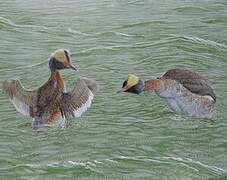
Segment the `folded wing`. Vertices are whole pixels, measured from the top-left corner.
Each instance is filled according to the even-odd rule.
[[[167,79],[172,79],[177,81],[182,84],[182,85],[193,93],[195,93],[203,96],[207,95],[211,96],[216,102],[216,97],[214,92],[211,86],[211,84],[208,80],[196,73],[188,70],[180,69],[172,69],[168,71],[161,77]]]
[[[26,116],[33,116],[32,114],[33,110],[33,106],[35,103],[37,92],[34,90],[26,90],[21,84],[19,80],[7,80],[3,82],[3,86],[2,88],[4,92],[9,98],[10,100],[14,105],[17,111]]]
[[[79,117],[91,106],[92,100],[97,90],[97,85],[95,81],[83,78],[76,81],[74,89],[70,92],[66,93],[63,93],[62,97],[61,97],[59,102],[61,111],[63,117]]]

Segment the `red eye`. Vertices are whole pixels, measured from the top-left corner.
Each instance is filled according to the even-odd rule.
[[[66,60],[65,60],[61,63],[66,67],[70,67],[70,65],[68,61]]]

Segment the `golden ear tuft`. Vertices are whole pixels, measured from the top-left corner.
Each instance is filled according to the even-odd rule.
[[[130,88],[131,87],[135,85],[139,82],[139,77],[136,76],[132,74],[129,74],[127,80],[127,84]]]
[[[54,57],[57,61],[62,62],[64,62],[66,58],[65,54],[64,49],[59,49],[55,51],[51,54],[51,57]]]

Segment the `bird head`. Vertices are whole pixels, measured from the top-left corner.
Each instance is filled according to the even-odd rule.
[[[65,69],[72,69],[76,71],[78,70],[76,68],[71,62],[70,52],[67,50],[63,49],[59,49],[55,51],[51,54],[49,62],[49,66],[51,70],[51,71]]]
[[[124,92],[127,92],[136,94],[140,94],[144,89],[144,82],[137,77],[136,75],[131,74],[129,75],[128,75],[127,79],[123,82],[122,89],[116,93]]]

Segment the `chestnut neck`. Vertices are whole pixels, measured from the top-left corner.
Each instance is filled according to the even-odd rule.
[[[161,80],[155,79],[150,79],[152,80],[148,80],[144,82],[144,91],[148,90],[155,89],[159,88],[161,84]]]
[[[57,82],[57,87],[64,91],[65,84],[64,86],[64,80],[62,76],[58,70],[55,70],[51,71],[51,76],[50,74],[49,80],[51,80]]]

